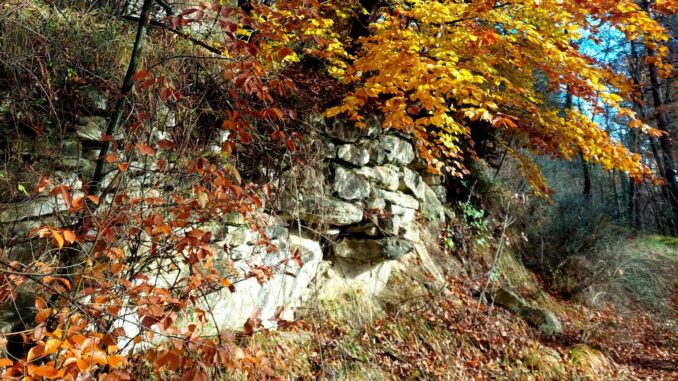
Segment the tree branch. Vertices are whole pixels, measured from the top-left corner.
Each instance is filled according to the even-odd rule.
[[[164,23],[156,20],[150,20],[149,23],[150,25],[161,28],[179,36],[215,54],[222,55],[222,51],[212,46],[205,42],[195,38],[179,30],[172,28]],[[138,22],[140,21],[139,17],[135,16],[128,16],[123,16],[123,18],[131,21]]]

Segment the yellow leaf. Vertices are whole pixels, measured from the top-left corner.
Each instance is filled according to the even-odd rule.
[[[55,231],[56,230],[51,230],[51,233],[53,237],[56,241],[58,246],[60,249],[63,248],[64,243],[64,239],[59,232]]]
[[[46,355],[54,353],[58,351],[62,343],[62,341],[58,339],[52,338],[53,339],[49,339],[45,345],[44,354]]]

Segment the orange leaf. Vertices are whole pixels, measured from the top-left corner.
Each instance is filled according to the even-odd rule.
[[[84,207],[84,203],[83,202],[84,198],[82,197],[77,197],[72,200],[72,205],[71,209],[74,211],[76,211],[81,209]]]
[[[64,230],[62,231],[64,239],[67,243],[71,244],[76,241],[76,236],[74,232],[70,230]]]
[[[116,161],[117,161],[117,155],[114,153],[112,153],[105,156],[105,161],[110,164]]]
[[[121,272],[123,268],[123,265],[120,263],[113,263],[110,268],[112,274],[117,274]]]
[[[124,356],[118,355],[114,355],[112,356],[108,356],[108,363],[113,369],[117,368],[121,366],[126,362],[126,358]]]
[[[47,308],[47,304],[43,298],[41,297],[37,297],[35,300],[35,308],[39,310],[41,310]]]
[[[40,227],[35,229],[34,229],[29,233],[29,237],[36,237],[43,238],[47,237],[51,234],[50,232],[51,230],[47,227]]]
[[[35,189],[38,193],[45,191],[51,184],[52,183],[50,179],[43,176],[42,175]]]
[[[44,352],[44,344],[41,343],[30,349],[27,355],[27,361],[30,362],[34,359],[42,356]]]
[[[6,367],[11,366],[13,365],[13,361],[7,358],[0,358],[0,367]]]
[[[52,190],[49,195],[55,195],[61,193],[62,196],[67,207],[70,208],[71,204],[71,202],[70,187],[66,185],[62,184],[61,184],[52,189]]]
[[[76,361],[79,370],[84,373],[90,369],[90,363],[81,359],[77,359]]]
[[[37,323],[41,323],[47,320],[47,318],[51,315],[52,309],[50,308],[46,308],[41,310],[36,314],[35,319],[35,320]]]
[[[65,278],[57,278],[57,280],[61,283],[69,290],[71,289],[71,285],[69,281]]]
[[[292,139],[288,139],[286,142],[287,148],[288,148],[290,152],[296,152],[296,145]]]
[[[94,195],[88,195],[87,198],[88,199],[93,203],[96,205],[100,204],[99,203],[99,197]]]
[[[50,379],[55,379],[60,377],[60,373],[55,367],[51,365],[38,366],[32,365],[28,365],[28,371],[29,375],[34,376],[39,376],[44,377]]]
[[[140,153],[143,155],[153,156],[155,153],[154,149],[151,147],[150,146],[139,143],[137,143],[136,146]]]

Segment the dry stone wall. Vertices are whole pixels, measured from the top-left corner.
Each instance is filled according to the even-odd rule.
[[[407,137],[396,132],[382,129],[377,117],[368,118],[367,128],[359,129],[340,120],[326,121],[317,116],[312,123],[324,132],[325,161],[318,166],[324,169],[324,175],[317,173],[301,173],[307,185],[295,188],[289,186],[281,190],[278,204],[269,212],[261,211],[258,219],[264,221],[263,232],[278,249],[268,253],[265,246],[257,245],[262,233],[253,230],[241,215],[229,215],[205,228],[213,233],[213,246],[218,255],[217,262],[224,274],[232,280],[236,292],[224,289],[205,297],[204,309],[213,311],[217,329],[239,329],[251,316],[257,316],[266,327],[274,327],[280,319],[293,320],[296,311],[312,298],[333,298],[349,290],[359,289],[368,294],[377,294],[386,287],[394,263],[415,256],[421,258],[431,273],[437,273],[420,238],[422,222],[439,223],[446,218],[444,178],[421,172],[415,148]],[[90,116],[79,123],[75,140],[64,142],[64,158],[80,169],[91,167],[106,120]],[[27,230],[65,209],[55,198],[37,200],[15,205],[5,205],[0,212],[0,225]],[[138,327],[134,311],[128,311],[121,324],[131,335]],[[269,268],[272,276],[263,283],[252,275],[252,270]],[[61,177],[79,178],[66,167]],[[285,260],[300,255],[301,263]]]
[[[415,256],[421,258],[430,272],[439,275],[420,238],[421,222],[440,223],[446,218],[447,211],[443,204],[445,194],[431,186],[444,187],[444,178],[418,172],[421,167],[413,145],[407,137],[381,128],[378,118],[372,116],[363,130],[339,120],[327,123],[319,117],[312,122],[324,132],[326,180],[316,172],[304,174],[306,186],[289,181],[291,185],[282,190],[276,216],[269,216],[268,234],[278,246],[278,251],[267,254],[253,243],[257,240],[246,227],[226,226],[223,240],[216,243],[228,247],[226,257],[243,281],[236,284],[236,292],[221,291],[210,299],[217,308],[220,328],[240,328],[255,311],[265,326],[275,326],[277,319],[293,319],[297,309],[313,298],[330,299],[357,288],[367,294],[378,294],[386,287],[394,263]],[[259,265],[273,265],[292,255],[296,249],[302,254],[303,265],[278,267],[272,280],[262,284],[252,278],[246,279],[247,272]]]

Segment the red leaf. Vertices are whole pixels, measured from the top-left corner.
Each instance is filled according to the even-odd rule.
[[[166,102],[169,98],[169,97],[173,95],[173,93],[172,89],[166,87],[162,89],[160,93],[160,97],[163,102]]]
[[[161,148],[164,149],[168,149],[174,147],[175,143],[169,140],[166,140],[162,139],[164,140],[159,140],[155,143]]]
[[[67,207],[70,208],[72,200],[71,198],[70,191],[70,187],[64,184],[60,184],[51,190],[50,195],[55,195],[60,193],[64,199],[64,201]]]
[[[51,184],[52,183],[50,179],[46,177],[42,176],[41,177],[35,189],[38,193],[45,191]]]
[[[188,8],[183,11],[182,11],[181,15],[184,16],[189,15],[198,11],[198,9],[194,8]]]
[[[156,83],[156,80],[152,78],[145,80],[142,85],[142,88],[145,89],[149,88],[152,86]]]
[[[133,80],[136,81],[140,81],[146,79],[150,74],[149,70],[143,69],[139,71],[133,76]]]
[[[291,152],[296,152],[296,145],[292,139],[288,139],[286,142],[286,144],[288,148]]]

